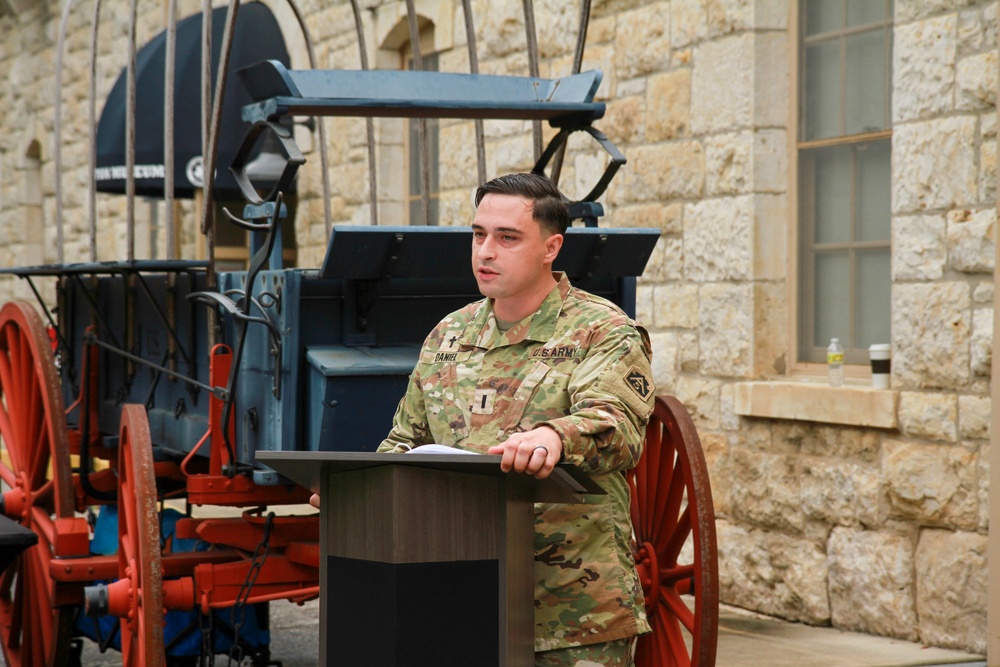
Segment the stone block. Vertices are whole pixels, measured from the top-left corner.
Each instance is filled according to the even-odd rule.
[[[752,286],[743,284],[708,284],[701,287],[699,295],[699,334],[701,341],[701,350],[699,365],[702,373],[722,377],[745,378],[751,373],[752,353],[751,344],[753,337]]]
[[[942,441],[954,442],[957,438],[958,418],[958,410],[957,395],[950,393],[901,392],[899,396],[899,405],[898,410],[900,430],[906,435]]]
[[[629,79],[662,70],[669,64],[670,44],[669,16],[659,4],[652,4],[630,11],[623,12],[618,18],[615,39],[616,69],[620,79]],[[635,47],[642,44],[641,48]]]
[[[754,147],[754,134],[747,132],[721,134],[708,137],[704,140],[705,152],[705,195],[710,196],[735,195],[748,193],[753,189]]]
[[[755,34],[755,54],[753,70],[754,82],[754,98],[753,102],[754,125],[758,127],[774,127],[783,129],[789,125],[789,96],[793,94],[790,81],[789,62],[789,38],[786,32],[767,32]],[[764,4],[782,4],[780,3],[760,3]]]
[[[652,328],[653,320],[653,301],[654,289],[652,285],[640,284],[636,290],[636,315],[635,320],[648,329]]]
[[[662,144],[638,146],[629,155],[630,164],[628,169],[619,174],[622,204],[655,201],[667,201],[679,198],[689,199],[698,198],[702,195],[704,180],[704,153],[699,141],[680,141]]]
[[[598,70],[603,73],[602,81],[598,91],[597,98],[606,100],[615,99],[618,95],[618,78],[615,63],[615,50],[612,44],[601,44],[597,45],[589,45],[585,50],[581,71]]]
[[[670,2],[670,25],[672,46],[676,49],[691,45],[705,38],[708,34],[707,17],[703,4],[694,2]]]
[[[588,25],[588,29],[586,39],[586,44],[598,44],[608,42],[614,39],[617,23],[617,17],[611,13],[606,15],[592,15]]]
[[[748,196],[710,199],[687,205],[684,212],[685,274],[688,280],[703,282],[727,280],[743,280],[749,277],[751,262],[751,235],[753,220],[753,198]]]
[[[693,329],[698,327],[699,317],[698,294],[699,289],[697,285],[683,284],[673,284],[654,287],[654,325],[661,328],[680,328]]]
[[[681,371],[685,373],[697,373],[699,369],[699,355],[700,343],[697,332],[679,332],[680,355]]]
[[[439,134],[439,154],[447,159],[441,159],[439,163],[439,172],[441,189],[476,186],[478,169],[475,142],[475,126],[471,123],[462,123],[441,127]]]
[[[828,541],[829,586],[832,623],[836,628],[915,641],[918,637],[917,618],[913,593],[913,546],[908,538],[887,533],[855,530],[847,528],[834,528]]]
[[[479,57],[481,61],[505,57],[525,47],[525,33],[523,9],[520,4],[507,2],[490,2],[489,11],[473,12],[476,19],[476,30],[480,52]]]
[[[987,631],[987,537],[976,533],[927,529],[922,531],[916,551],[915,563],[916,589],[916,606],[919,616],[919,632],[921,641],[930,645],[954,648],[985,654]]]
[[[957,17],[954,13],[903,25],[897,25],[894,32],[893,57],[893,119],[896,123],[938,115],[951,110],[954,98],[957,37]]]
[[[907,280],[936,280],[942,278],[947,254],[945,241],[946,225],[944,216],[936,215],[897,216],[892,220],[893,243],[893,255],[892,259],[893,279],[898,281]]]
[[[868,462],[877,461],[880,450],[881,437],[878,431],[859,428],[845,428],[841,426],[830,426],[814,424],[790,426],[786,436],[799,445],[804,455],[855,459]]]
[[[534,12],[538,45],[540,58],[550,58],[561,54],[572,53],[575,47],[577,35],[577,27],[579,23],[579,10],[571,3],[560,2],[556,0],[542,0],[534,5]],[[462,29],[457,32],[464,35],[465,31],[463,22]],[[566,28],[573,25],[573,29]],[[478,20],[478,14],[474,14]]]
[[[931,445],[893,440],[885,442],[882,463],[882,476],[891,515],[928,524],[974,529],[978,523],[978,500],[976,486],[975,455],[962,448],[945,445]]]
[[[788,197],[784,194],[756,194],[754,198],[754,240],[752,272],[753,279],[760,281],[770,280],[784,283],[787,277],[787,243]]]
[[[727,431],[738,431],[741,429],[743,422],[740,416],[736,414],[735,407],[735,398],[734,383],[727,383],[721,388],[720,395],[721,427]]]
[[[620,208],[614,211],[614,226],[626,228],[633,227],[660,229],[664,234],[677,234],[682,231],[681,222],[682,204],[667,204],[653,203],[628,206]]]
[[[974,8],[959,12],[957,28],[958,54],[960,58],[964,57],[970,54],[976,54],[991,49],[996,49],[996,38],[995,34],[996,26],[996,8],[993,4],[986,7]]]
[[[795,453],[784,450],[782,444],[775,441],[773,425],[775,423],[768,420],[744,419],[740,426],[740,432],[734,440],[735,445],[753,452],[767,453],[778,455],[786,455]],[[723,394],[728,399],[734,384],[728,384],[724,386]],[[734,395],[732,399],[735,404],[736,399]]]
[[[964,439],[985,439],[989,438],[991,401],[989,396],[959,395],[958,400],[959,428],[959,435]]]
[[[787,191],[788,183],[788,174],[786,133],[784,129],[770,130],[761,129],[754,132],[753,137],[753,191],[760,192],[783,193]]]
[[[981,305],[986,304],[992,304],[993,294],[993,287],[992,282],[985,282],[985,281],[976,285],[973,291],[973,303]]]
[[[676,396],[686,407],[699,430],[715,430],[719,428],[721,419],[720,400],[721,382],[685,374],[678,376],[676,383]],[[691,373],[688,369],[684,368],[684,354],[688,352],[685,345],[685,337],[682,333],[679,338],[682,366],[681,370],[685,373]]]
[[[678,345],[676,333],[654,333],[650,335],[653,354],[651,367],[657,394],[672,394],[679,367],[678,360]]]
[[[803,512],[807,518],[834,525],[862,525],[874,528],[879,522],[880,485],[878,468],[872,465],[827,458],[822,459],[810,458],[801,461],[800,498]]]
[[[729,439],[725,434],[717,432],[705,432],[698,435],[705,458],[711,484],[713,505],[717,516],[721,514],[729,514],[731,510],[731,505],[729,501],[729,491],[732,487],[731,470],[729,463]]]
[[[979,200],[977,189],[978,185],[976,127],[976,118],[971,116],[953,116],[929,121],[902,124],[894,127],[893,144],[893,209],[895,213],[917,212],[928,209],[949,209],[970,205]]]
[[[990,443],[987,441],[981,445],[978,454],[977,469],[978,485],[977,489],[979,508],[979,519],[978,530],[986,533],[989,529],[989,493],[990,471]]]
[[[821,548],[808,540],[731,524],[721,520],[716,522],[719,550],[719,570],[720,598],[723,602],[766,614],[816,625],[828,624],[830,617],[830,601],[827,589],[827,559]]]
[[[683,272],[683,245],[681,239],[674,236],[661,236],[657,241],[640,281],[645,282],[659,282],[680,280]]]
[[[736,412],[741,415],[777,419],[787,419],[834,424],[896,429],[895,392],[850,385],[834,388],[820,382],[778,381],[745,382],[736,384]]]
[[[903,388],[962,388],[970,379],[971,293],[969,284],[956,282],[944,282],[932,284],[897,284],[893,286],[893,381]]]
[[[995,106],[996,96],[997,68],[997,55],[995,49],[985,53],[977,54],[961,59],[957,64],[956,73],[957,100],[956,107],[960,110],[987,109]]]
[[[696,48],[692,81],[691,132],[697,134],[729,131],[751,127],[754,120],[754,92],[752,72],[749,67],[733,68],[734,63],[748,64],[754,62],[754,34],[748,33],[723,38],[701,44]]]
[[[753,451],[745,447],[734,447],[730,453],[732,464],[732,486],[729,491],[732,504],[731,512],[734,518],[757,526],[795,533],[801,532],[804,520],[803,506],[800,498],[799,479],[795,457],[770,454]]]
[[[970,354],[971,372],[976,376],[989,377],[991,373],[992,341],[993,337],[993,308],[978,308],[973,310],[972,319],[972,331],[970,343]]]
[[[994,264],[995,210],[991,209],[976,211],[965,209],[958,209],[947,212],[947,227],[948,268],[965,273],[992,273]]]
[[[980,146],[979,185],[979,199],[986,205],[994,205],[997,198],[997,147],[995,139],[991,141],[983,141]]]
[[[647,80],[646,97],[646,141],[653,142],[668,140],[687,135],[690,127],[691,103],[691,71],[688,67],[651,75]]]
[[[644,120],[650,117],[645,111],[644,106],[645,98],[634,94],[633,96],[612,100],[607,103],[607,111],[605,117],[601,122],[601,129],[615,145],[629,144],[643,135]]]
[[[786,420],[773,420],[772,429],[771,447],[775,453],[798,454],[801,450],[802,444],[812,430],[813,425],[804,423]]]
[[[786,356],[788,348],[787,331],[788,316],[787,303],[787,288],[784,283],[756,282],[752,284],[753,322],[753,340],[751,376],[755,378],[781,376],[786,372]]]
[[[534,163],[534,157],[532,140],[530,132],[524,135],[501,140],[493,145],[491,150],[487,149],[487,161],[493,163],[488,166],[487,174],[499,174],[515,172],[525,172],[530,170]]]

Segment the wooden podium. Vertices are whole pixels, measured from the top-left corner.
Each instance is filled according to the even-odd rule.
[[[527,667],[533,666],[534,608],[534,501],[582,503],[584,494],[604,494],[602,488],[572,465],[560,464],[546,480],[500,471],[500,456],[457,454],[377,454],[346,452],[313,452],[259,451],[256,458],[289,478],[321,494],[320,664],[330,666],[396,666]]]

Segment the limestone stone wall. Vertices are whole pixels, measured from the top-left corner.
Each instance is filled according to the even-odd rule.
[[[722,601],[788,619],[978,651],[985,650],[987,505],[996,159],[997,1],[993,0],[895,0],[892,169],[892,328],[895,428],[870,428],[800,419],[751,417],[738,405],[737,386],[767,380],[806,382],[819,380],[790,356],[794,191],[794,0],[596,0],[591,18],[584,67],[602,69],[607,116],[597,124],[630,160],[604,196],[608,225],[656,227],[663,233],[639,286],[637,317],[652,333],[657,390],[679,396],[695,418],[709,464],[718,517]],[[20,14],[0,18],[0,267],[54,259],[53,62],[61,2],[47,0]],[[70,17],[69,58],[62,93],[69,130],[63,145],[67,262],[87,259],[85,107],[90,10]],[[333,224],[369,224],[370,212],[365,122],[358,119],[327,119]],[[521,2],[473,0],[481,72],[526,75],[528,70]],[[467,225],[477,176],[472,123],[448,120],[441,123],[441,224]],[[350,3],[301,0],[320,68],[357,68],[360,61]],[[375,122],[380,223],[405,224],[405,125],[396,119]],[[469,71],[464,18],[458,0],[417,0],[426,51],[438,51],[441,70]],[[326,243],[317,149],[311,138],[299,183],[300,211],[295,223],[300,266],[318,266]],[[578,17],[575,3],[535,0],[542,76],[562,76],[570,67]],[[362,5],[370,60],[378,68],[399,68],[407,39],[404,2],[365,0]],[[528,169],[534,161],[530,122],[486,122],[487,175]],[[100,46],[99,94],[102,100],[124,60],[127,3],[111,0]],[[601,149],[574,138],[564,165],[561,186],[571,195],[588,191],[604,163]],[[98,245],[100,260],[123,257],[125,232],[121,198],[99,198]],[[181,205],[183,257],[194,257],[200,249],[193,205]],[[162,3],[143,3],[140,43],[163,24]],[[289,37],[298,31],[281,2],[271,2]],[[0,279],[0,298],[25,295],[18,281]],[[293,67],[307,67],[301,40],[292,40]],[[201,4],[186,0],[182,14]]]

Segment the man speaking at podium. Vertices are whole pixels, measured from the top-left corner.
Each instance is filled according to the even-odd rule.
[[[635,636],[649,631],[641,589],[630,554],[631,529],[626,471],[636,465],[642,452],[644,430],[654,402],[648,335],[611,302],[572,287],[565,276],[551,272],[570,218],[558,190],[544,175],[514,174],[494,179],[477,188],[471,265],[484,298],[445,317],[427,336],[388,435],[378,452],[404,452],[432,442],[479,453],[502,454],[501,468],[545,478],[561,460],[573,463],[589,474],[608,492],[595,505],[539,504],[535,505],[535,654],[536,666],[631,666]]]

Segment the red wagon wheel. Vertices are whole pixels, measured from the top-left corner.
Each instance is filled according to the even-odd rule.
[[[718,587],[716,541],[713,506],[707,467],[695,427],[683,405],[674,397],[657,397],[654,411],[647,428],[644,453],[639,465],[628,475],[632,494],[631,512],[635,538],[633,554],[643,589],[652,633],[639,637],[635,660],[637,667],[712,667],[715,663],[718,626]],[[693,609],[682,597],[693,596]]]
[[[38,535],[38,543],[26,551],[0,575],[0,636],[7,665],[11,667],[51,667],[67,663],[72,629],[72,614],[54,608],[54,585],[49,576],[49,565],[52,559],[51,536],[55,534],[54,518],[72,517],[74,512],[71,466],[59,377],[45,330],[35,309],[26,303],[10,301],[0,309],[0,488],[3,492],[3,513]]]
[[[142,405],[130,404],[122,407],[118,465],[119,487],[118,557],[120,581],[129,581],[128,589],[116,588],[128,597],[123,602],[128,613],[121,618],[121,648],[124,667],[158,667],[165,664],[162,565],[156,486],[149,424],[145,409]]]

